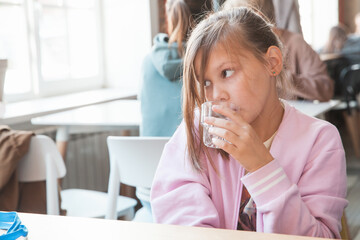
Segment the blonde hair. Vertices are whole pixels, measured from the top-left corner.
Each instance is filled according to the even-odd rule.
[[[180,56],[183,56],[184,52],[183,42],[187,41],[187,37],[191,29],[194,25],[195,21],[201,17],[201,11],[208,11],[212,7],[210,0],[166,0],[166,12],[168,24],[169,44],[176,42],[178,46],[178,52]]]
[[[204,146],[202,139],[202,127],[199,122],[199,128],[197,132],[194,121],[196,107],[200,106],[205,100],[203,76],[203,72],[198,73],[200,76],[196,76],[194,63],[195,59],[201,50],[201,65],[199,69],[204,70],[209,56],[213,48],[218,44],[222,44],[227,50],[233,54],[241,54],[242,49],[246,49],[249,51],[267,67],[268,63],[265,59],[264,55],[270,46],[275,46],[281,49],[281,43],[277,36],[272,30],[272,25],[266,21],[258,14],[249,8],[243,7],[220,11],[211,15],[196,26],[188,40],[187,47],[184,58],[183,81],[183,115],[186,126],[187,142],[187,149],[193,167],[200,172],[203,168],[200,159],[200,154],[205,153],[208,157],[212,166],[215,167],[208,152]],[[283,70],[277,77],[278,90],[283,89],[282,84],[286,81]],[[221,150],[218,151],[224,157],[228,158],[228,154]]]
[[[187,35],[190,28],[193,23],[193,19],[191,15],[190,10],[188,6],[185,1],[181,0],[169,0],[166,4],[166,9],[168,20],[168,26],[171,26],[171,28],[168,28],[169,32],[169,44],[176,42],[178,46],[178,52],[180,56],[183,56],[184,51],[183,46],[183,41],[185,41]]]

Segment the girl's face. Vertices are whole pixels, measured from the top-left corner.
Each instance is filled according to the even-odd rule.
[[[238,108],[243,119],[250,124],[257,120],[262,114],[267,104],[271,101],[272,97],[276,92],[275,81],[272,81],[271,71],[248,50],[243,50],[241,54],[235,57],[231,57],[226,49],[221,44],[217,44],[210,54],[208,60],[207,65],[203,71],[205,96],[207,101],[222,101],[234,103]],[[201,52],[195,57],[195,65],[196,75],[199,76],[201,70]]]

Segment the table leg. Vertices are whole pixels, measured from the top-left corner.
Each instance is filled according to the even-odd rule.
[[[57,147],[60,153],[64,160],[64,161],[66,160],[66,156],[67,148],[69,137],[69,127],[59,127],[56,134],[56,141]]]
[[[65,163],[66,163],[66,158],[67,148],[69,136],[69,127],[60,127],[57,129],[56,136],[56,144],[59,151]],[[59,190],[60,188],[61,190],[62,183],[62,179],[58,179]]]
[[[123,130],[122,130],[120,134],[122,136],[131,136],[131,131],[127,129]]]

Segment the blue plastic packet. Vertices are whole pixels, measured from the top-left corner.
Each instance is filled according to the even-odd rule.
[[[0,240],[10,240],[23,239],[27,239],[28,232],[27,228],[23,225],[22,225],[19,217],[17,213],[15,212],[0,212],[0,230],[4,230],[0,232]]]

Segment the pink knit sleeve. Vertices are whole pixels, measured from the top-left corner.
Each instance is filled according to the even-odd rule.
[[[185,151],[186,139],[184,124],[183,122],[165,147],[158,168],[156,172],[151,191],[151,199],[152,211],[155,222],[159,223],[194,226],[209,227],[219,227],[219,218],[218,213],[210,197],[210,184],[208,179],[204,173],[199,173],[192,169],[190,162]]]
[[[346,195],[346,174],[345,157],[341,142],[340,137],[335,127],[329,125],[325,130],[320,133],[313,146],[309,157],[298,182],[291,182],[283,168],[276,159],[254,172],[243,177],[242,180],[256,204],[258,213],[257,222],[258,231],[318,237],[340,238],[341,223],[341,219],[344,209],[347,204]],[[296,159],[287,159],[290,161],[296,161]]]

